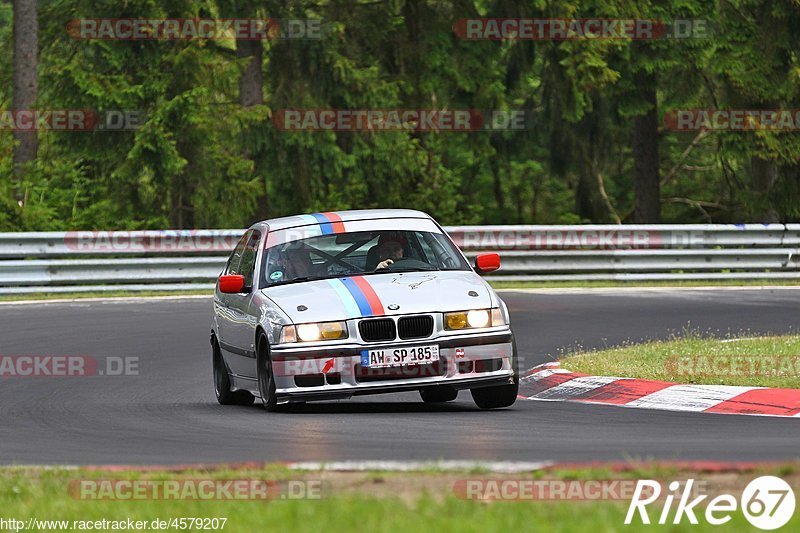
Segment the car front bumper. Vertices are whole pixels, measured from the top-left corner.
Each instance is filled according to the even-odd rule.
[[[499,329],[473,334],[441,335],[430,339],[363,344],[358,343],[338,344],[334,346],[319,344],[312,346],[276,345],[271,350],[272,367],[279,403],[313,400],[343,399],[359,395],[409,391],[443,385],[463,389],[493,386],[513,383],[515,363],[513,356],[512,334],[509,328]],[[439,345],[439,364],[413,365],[380,369],[361,368],[361,353],[365,350],[392,347],[408,347],[432,344]]]

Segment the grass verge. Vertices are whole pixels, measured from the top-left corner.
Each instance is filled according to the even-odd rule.
[[[122,471],[10,468],[0,469],[0,517],[26,521],[32,517],[45,520],[87,521],[132,519],[147,522],[177,518],[226,518],[225,531],[259,531],[265,528],[292,531],[407,531],[426,530],[459,532],[520,531],[676,531],[711,531],[716,529],[700,518],[700,525],[690,525],[686,519],[678,526],[623,525],[629,499],[583,501],[569,500],[476,501],[459,497],[452,487],[460,481],[490,478],[500,480],[599,480],[651,478],[662,481],[694,479],[702,481],[709,493],[726,492],[738,496],[749,481],[760,475],[779,475],[796,488],[800,479],[796,463],[747,472],[717,474],[682,471],[655,467],[619,472],[599,468],[552,470],[510,476],[463,472],[383,473],[296,472],[280,467],[251,468],[242,470],[184,471]],[[187,480],[216,480],[243,479],[289,482],[321,482],[324,488],[319,499],[276,498],[269,500],[233,500],[143,499],[129,500],[87,499],[69,487],[81,480],[107,481],[130,480]],[[753,531],[740,511],[735,511],[726,529]],[[800,516],[796,515],[785,527],[789,530],[800,526]],[[661,508],[657,502],[650,510],[651,518],[657,521]]]
[[[191,290],[188,291],[180,290],[174,291],[107,291],[64,293],[41,293],[19,294],[8,294],[0,295],[0,302],[7,301],[7,302],[37,300],[64,300],[98,298],[138,298],[171,296],[173,297],[202,295],[210,297],[213,295],[213,290],[203,290],[205,291]]]
[[[697,384],[762,386],[800,389],[800,336],[795,335],[783,336],[728,338],[701,337],[696,334],[670,340],[625,345],[617,348],[573,354],[561,360],[562,366],[572,371],[589,374],[639,378]]]

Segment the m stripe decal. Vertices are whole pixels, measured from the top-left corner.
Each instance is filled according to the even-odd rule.
[[[360,277],[352,277],[340,278],[341,283],[347,290],[357,306],[361,316],[366,316],[381,315],[385,314],[382,303],[376,293],[365,279]]]
[[[339,215],[333,212],[326,212],[321,213],[328,218],[331,223],[332,231],[337,234],[345,232],[344,223]]]
[[[334,289],[345,307],[346,312],[348,317],[361,315],[361,311],[356,303],[356,302],[344,285],[342,281],[338,279],[333,279],[329,280],[329,283]]]
[[[382,303],[376,292],[365,278],[361,276],[358,276],[351,278],[361,290],[365,296],[371,308],[373,315],[384,315],[385,313]]]
[[[336,234],[344,232],[344,224],[341,218],[338,214],[331,212],[326,212],[324,213],[315,213],[311,215],[320,226],[323,235]]]

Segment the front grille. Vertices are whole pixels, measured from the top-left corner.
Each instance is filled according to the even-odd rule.
[[[362,339],[369,342],[384,341],[394,340],[396,336],[395,322],[389,318],[383,318],[385,319],[364,320],[359,323],[359,331]]]
[[[401,317],[398,321],[399,338],[404,339],[423,338],[428,337],[433,333],[433,317],[426,315],[417,316]]]
[[[354,374],[355,378],[358,383],[404,379],[411,379],[442,376],[446,375],[447,371],[446,361],[443,359],[432,363],[419,365],[409,365],[396,367],[374,368],[363,367],[361,364],[356,364],[354,368]]]

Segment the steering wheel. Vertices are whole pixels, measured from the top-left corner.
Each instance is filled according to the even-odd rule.
[[[392,264],[391,264],[384,268],[377,267],[376,266],[375,271],[387,270],[390,270],[393,265],[398,263],[401,262],[408,260],[412,258],[404,257],[403,257],[396,259],[392,259]],[[379,264],[383,262],[384,260],[380,261],[379,260]]]
[[[433,270],[432,266],[428,263],[411,257],[403,257],[396,260],[384,270],[391,271],[395,265],[400,265],[404,268],[417,268],[425,270]]]

